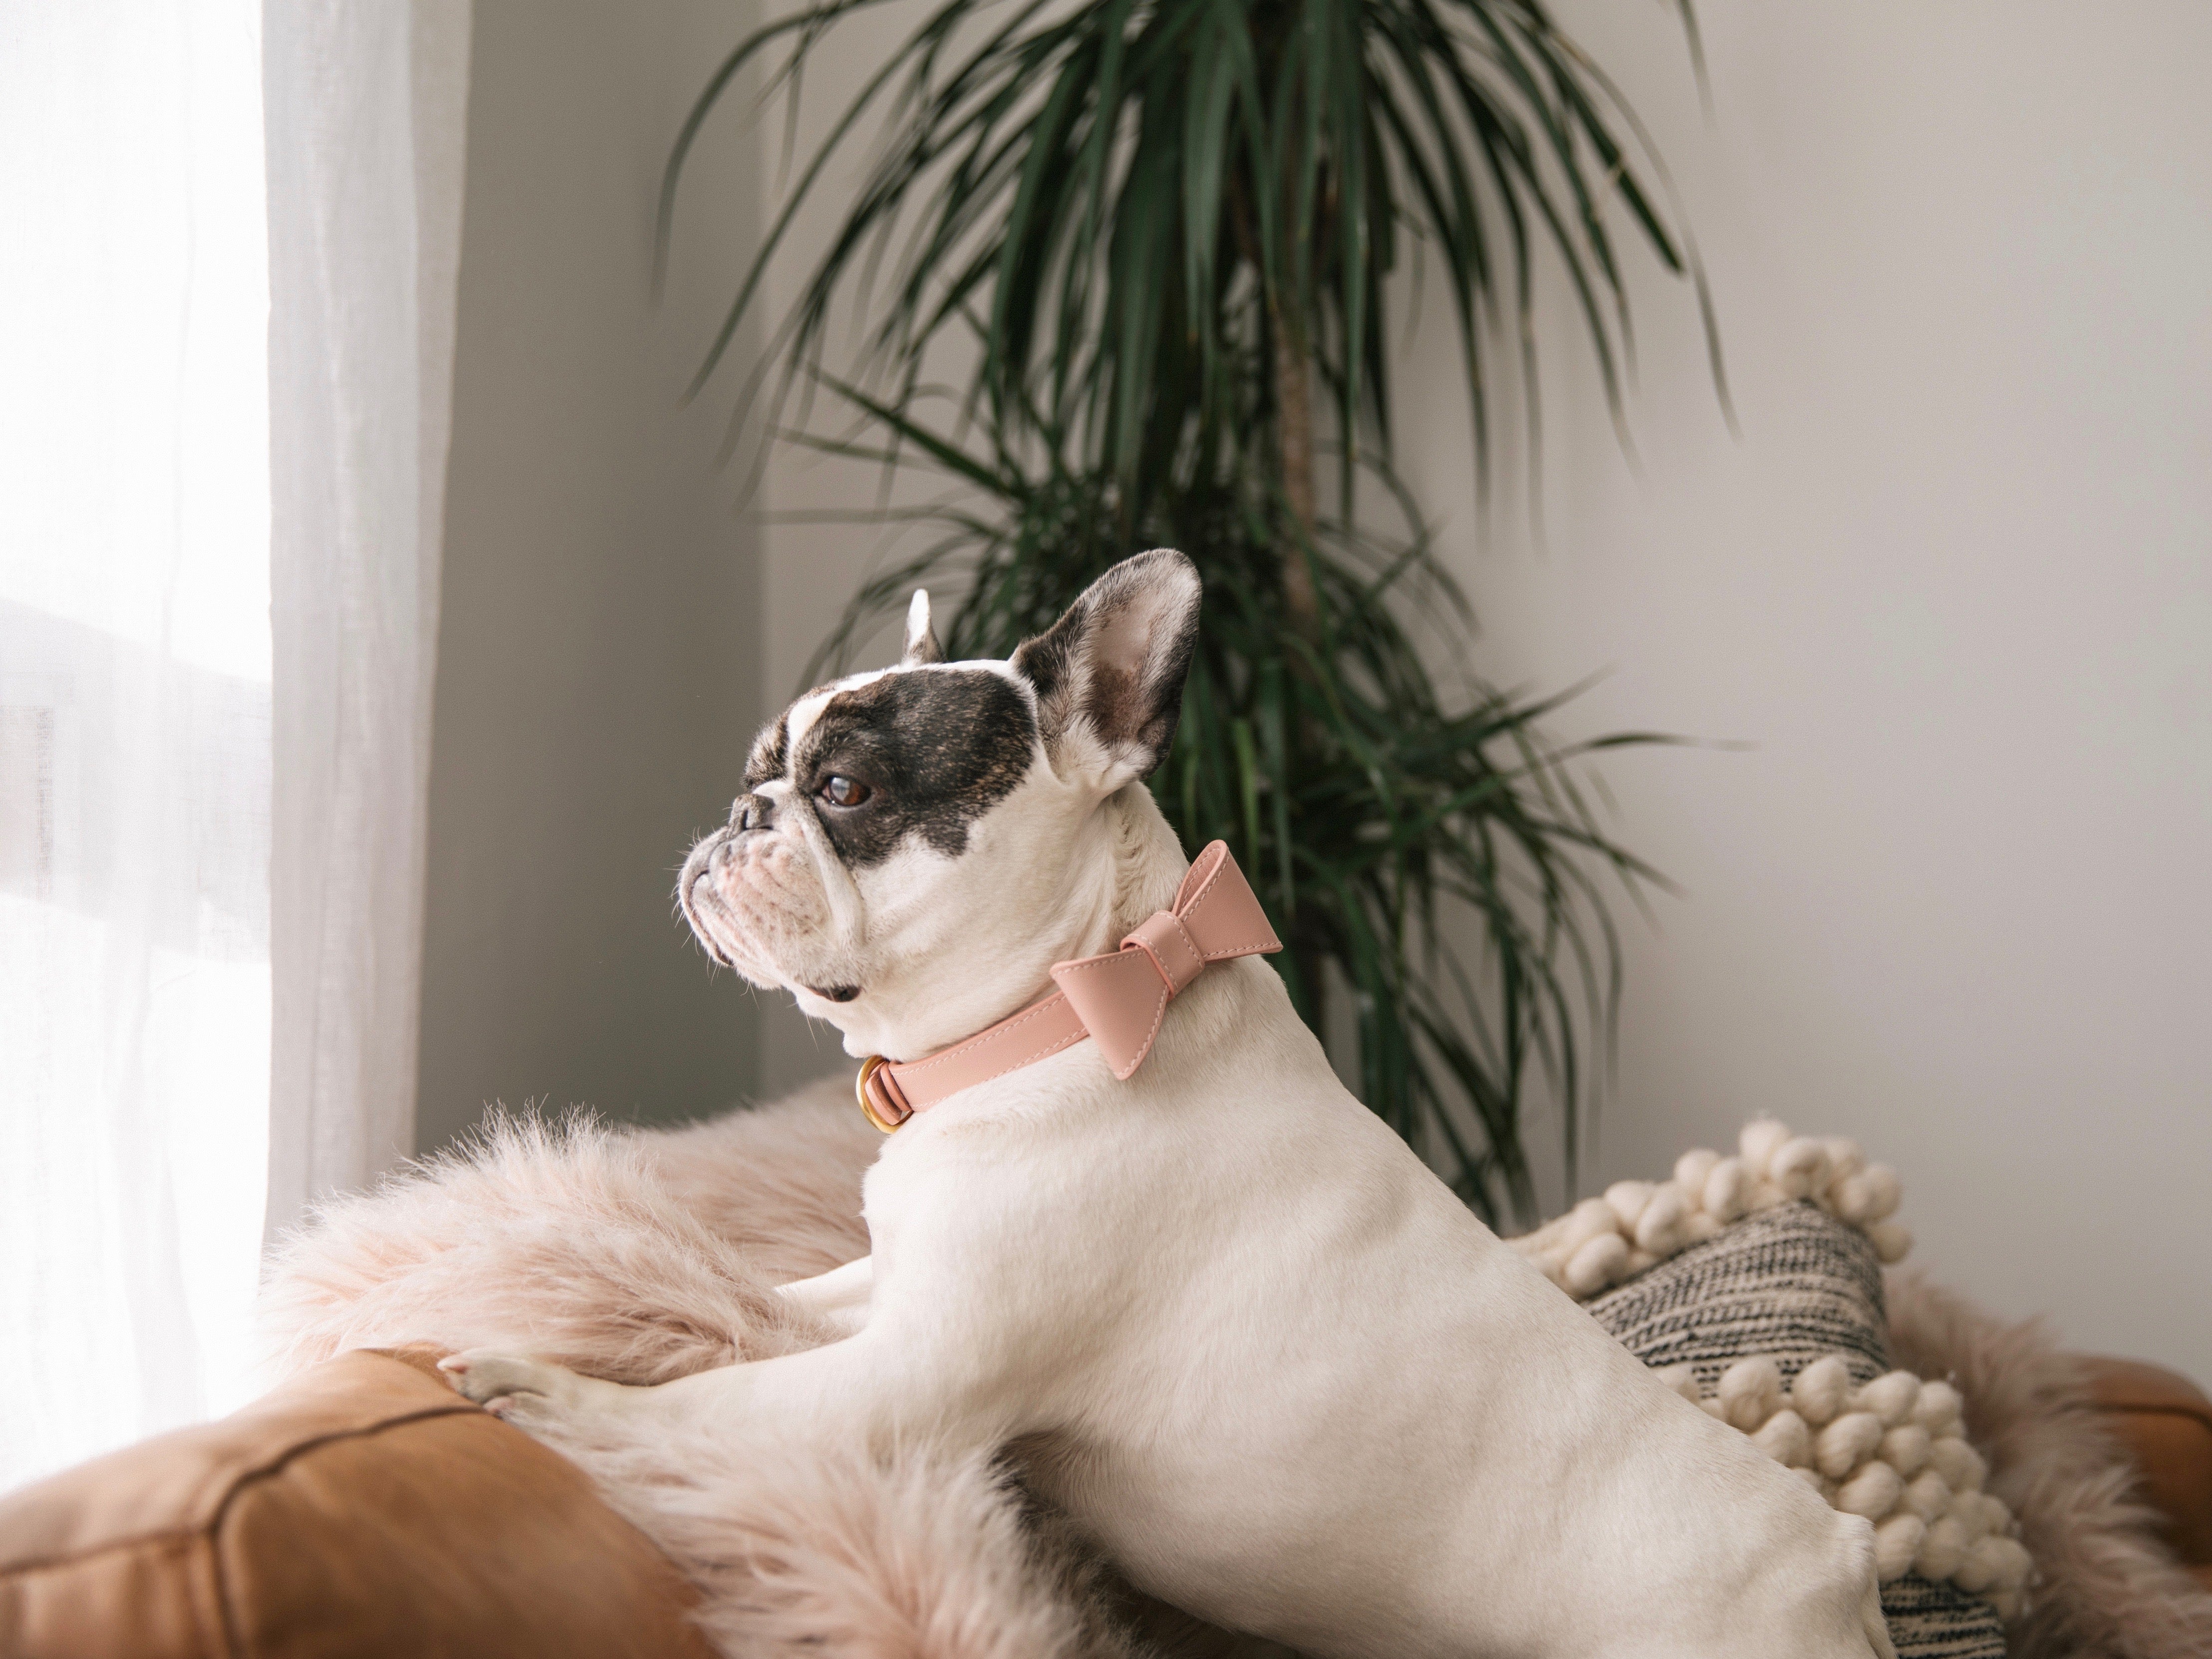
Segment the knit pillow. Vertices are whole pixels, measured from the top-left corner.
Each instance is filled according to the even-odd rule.
[[[1856,1387],[1889,1370],[1886,1314],[1879,1258],[1867,1234],[1806,1201],[1797,1201],[1753,1214],[1585,1304],[1601,1324],[1647,1364],[1659,1369],[1689,1364],[1705,1393],[1713,1392],[1723,1370],[1737,1360],[1764,1354],[1776,1359],[1786,1382],[1806,1366],[1832,1353],[1843,1356]],[[1955,1586],[1909,1573],[1881,1585],[1882,1603],[1899,1659],[2004,1659],[2002,1625],[1993,1605]]]

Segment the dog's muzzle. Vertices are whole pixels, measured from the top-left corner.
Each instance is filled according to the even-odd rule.
[[[734,830],[726,829],[704,839],[692,848],[680,873],[677,896],[679,910],[695,936],[713,959],[725,966],[736,966],[709,923],[710,918],[726,915],[714,884],[716,862],[734,840]]]

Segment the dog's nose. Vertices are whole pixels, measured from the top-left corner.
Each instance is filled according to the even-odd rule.
[[[769,828],[773,819],[774,802],[758,793],[739,797],[733,804],[731,820],[732,826],[742,832]]]

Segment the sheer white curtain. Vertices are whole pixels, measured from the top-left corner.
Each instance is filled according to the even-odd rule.
[[[411,1088],[423,789],[466,53],[466,5],[368,0],[271,6],[265,43],[260,0],[0,0],[0,1486],[236,1402],[251,1389],[251,1311],[264,1225],[290,1219],[311,1192],[359,1182],[404,1149]]]
[[[312,1197],[360,1183],[412,1150],[425,825],[446,454],[449,438],[470,15],[465,0],[287,0],[268,8],[265,45],[270,244],[275,658],[275,1039],[268,1213],[272,1229],[290,1224]]]

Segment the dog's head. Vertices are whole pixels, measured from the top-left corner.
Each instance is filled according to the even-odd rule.
[[[1002,1015],[1042,981],[1052,962],[1112,946],[1102,933],[1115,877],[1101,805],[1147,776],[1167,755],[1197,630],[1200,583],[1188,558],[1162,549],[1123,561],[1087,589],[1053,628],[1002,661],[943,662],[924,593],[915,593],[899,664],[815,689],[797,700],[757,738],[728,823],[693,848],[678,883],[681,910],[709,953],[759,985],[791,988],[805,1011],[843,1027],[851,1052],[907,1054],[957,1039]]]

